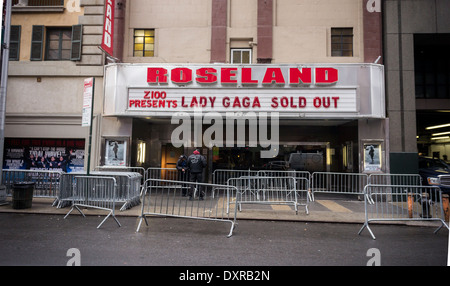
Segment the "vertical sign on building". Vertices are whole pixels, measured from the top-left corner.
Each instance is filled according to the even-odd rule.
[[[84,80],[83,103],[82,116],[82,125],[83,127],[87,126],[91,126],[92,103],[93,89],[93,83],[94,79],[92,78],[88,78]]]
[[[89,137],[88,153],[87,155],[88,159],[87,166],[87,175],[89,175],[90,169],[91,146],[92,138],[92,125],[94,98],[95,78],[86,78],[84,81],[83,103],[82,122],[82,126],[90,126]]]
[[[105,3],[104,21],[103,32],[101,47],[104,51],[112,57],[113,57],[113,46],[114,24],[114,0],[106,0]]]

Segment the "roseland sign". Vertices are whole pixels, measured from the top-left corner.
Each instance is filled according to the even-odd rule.
[[[105,0],[104,22],[102,36],[101,48],[107,53],[111,56],[113,56],[114,24],[114,4],[115,0],[107,0],[106,2]]]
[[[240,77],[240,83],[244,85],[256,85],[261,82],[264,85],[284,85],[286,80],[280,67],[267,67],[261,79],[254,79],[252,75],[254,68],[248,67],[228,67],[219,69],[210,67],[202,67],[195,70],[195,81],[200,84],[215,84],[219,82],[218,74],[220,73],[220,83],[223,85],[234,84],[238,84],[238,77]],[[339,74],[337,69],[329,67],[320,67],[316,68],[288,68],[289,72],[288,81],[290,85],[309,84],[313,84],[313,73],[315,76],[315,84],[320,85],[328,85],[338,82]],[[169,74],[167,68],[155,67],[149,67],[147,71],[147,82],[150,84],[167,84],[170,76],[170,80],[175,84],[189,84],[193,82],[193,69],[184,67],[179,67],[172,69]]]
[[[362,112],[379,117],[384,117],[384,70],[382,66],[369,64],[291,65],[244,65],[240,66],[230,65],[149,65],[113,64],[107,66],[105,78],[105,113],[109,115],[134,116],[169,116],[174,112],[190,112],[199,107],[205,112],[242,112],[246,111],[265,112],[279,112],[288,116],[317,117],[360,117]]]
[[[147,72],[147,82],[151,85],[166,85],[170,83],[180,86],[187,87],[195,81],[199,85],[208,85],[217,88],[225,88],[239,85],[246,86],[254,86],[261,85],[266,87],[275,86],[284,86],[286,83],[293,86],[322,85],[332,85],[338,82],[339,76],[338,70],[330,67],[307,68],[288,68],[288,78],[285,78],[281,67],[266,67],[264,73],[259,78],[254,76],[253,67],[223,67],[219,69],[211,67],[202,67],[195,69],[184,67],[179,67],[169,70],[162,67],[148,67]],[[177,109],[208,108],[212,110],[216,108],[223,109],[247,109],[258,110],[262,108],[261,100],[258,95],[214,96],[185,96],[169,89],[153,90],[149,89],[140,91],[138,95],[131,90],[128,109]],[[270,107],[274,109],[281,108],[295,108],[306,109],[309,100],[313,108],[325,108],[338,109],[339,96],[314,96],[308,100],[307,96],[284,96],[280,97],[274,96],[270,98]]]

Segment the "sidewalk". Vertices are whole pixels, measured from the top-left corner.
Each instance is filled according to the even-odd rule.
[[[295,213],[293,207],[284,205],[254,205],[247,204],[242,206],[242,210],[237,212],[237,220],[243,219],[250,220],[268,220],[312,222],[333,223],[347,223],[364,224],[365,216],[364,201],[353,198],[341,198],[337,199],[326,197],[321,198],[316,197],[308,206],[309,214],[306,214],[304,206],[298,206],[298,214]],[[46,214],[65,216],[69,211],[71,207],[59,208],[52,206],[54,199],[48,198],[33,198],[32,207],[27,209],[12,209],[11,197],[7,197],[7,204],[0,206],[0,213]],[[125,216],[139,218],[141,211],[141,204],[124,211],[119,210],[120,206],[116,207],[115,214],[118,217]],[[432,221],[393,221],[383,223],[419,226],[439,226],[439,223]],[[83,209],[84,215],[90,215],[105,216],[108,212],[91,208]],[[78,211],[73,211],[71,215],[80,215]]]

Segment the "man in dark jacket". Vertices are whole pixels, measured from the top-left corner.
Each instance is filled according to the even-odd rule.
[[[188,175],[187,158],[185,155],[181,155],[178,160],[176,166],[177,171],[178,169],[178,181],[188,181]],[[182,184],[182,195],[183,197],[187,196],[187,184]]]
[[[202,183],[203,181],[203,170],[206,166],[207,165],[206,160],[206,158],[200,154],[199,150],[195,150],[192,155],[189,156],[187,162],[187,166],[190,172],[190,182],[195,182]],[[203,201],[204,194],[200,185],[197,189],[199,193],[199,199]],[[194,185],[192,184],[190,189],[189,196],[189,200],[192,200],[194,193]]]

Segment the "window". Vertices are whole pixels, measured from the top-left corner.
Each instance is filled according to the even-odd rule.
[[[82,34],[83,26],[81,25],[74,25],[72,28],[72,37],[71,42],[72,40],[71,51],[71,60],[75,61],[76,59],[77,61],[81,60],[82,42]]]
[[[11,25],[10,34],[10,43],[9,56],[9,60],[16,61],[20,60],[19,59],[20,46],[21,26]]]
[[[45,60],[70,60],[71,56],[71,44],[72,28],[48,28],[47,31],[46,51],[46,55]]]
[[[22,5],[30,6],[34,7],[57,6],[64,6],[64,0],[44,0],[46,1],[38,0],[29,0],[24,2],[26,3],[20,3],[22,4],[18,6],[20,7],[24,7]],[[14,6],[18,4],[19,4],[20,1],[18,0],[12,0],[12,5]]]
[[[250,64],[251,62],[252,56],[251,54],[252,50],[250,49],[231,49],[231,63],[234,64]]]
[[[41,61],[43,58],[43,52],[45,49],[45,60],[81,60],[82,25],[75,25],[71,27],[61,27],[57,28],[53,27],[48,27],[45,32],[45,27],[41,25],[35,25],[32,29],[31,54],[29,59],[32,61]],[[44,45],[44,35],[46,40]]]
[[[416,98],[449,99],[450,97],[450,56],[448,52],[450,48],[450,34],[416,34],[414,37],[414,50],[415,92]]]
[[[31,52],[30,59],[32,61],[38,61],[42,60],[43,41],[44,37],[44,26],[38,25],[33,25],[32,30]]]
[[[154,55],[154,29],[138,29],[134,30],[134,41],[133,56],[138,57],[153,57]]]
[[[334,57],[353,57],[353,28],[331,28],[331,55]]]

